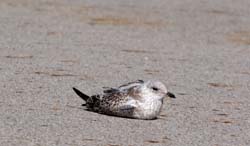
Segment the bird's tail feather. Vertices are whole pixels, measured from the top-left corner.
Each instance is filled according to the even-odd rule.
[[[77,89],[73,87],[73,89],[77,95],[81,97],[84,101],[87,101],[90,97],[87,95],[83,93]]]

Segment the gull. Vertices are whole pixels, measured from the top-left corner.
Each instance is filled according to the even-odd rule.
[[[82,98],[86,102],[86,106],[88,110],[103,114],[122,117],[140,119],[148,120],[152,119],[156,119],[160,112],[163,104],[164,97],[176,98],[174,94],[170,92],[168,92],[165,86],[162,82],[158,81],[148,81],[138,80],[136,81],[127,83],[115,88],[104,87],[103,93],[90,96],[83,93],[74,87],[73,88],[76,94]]]

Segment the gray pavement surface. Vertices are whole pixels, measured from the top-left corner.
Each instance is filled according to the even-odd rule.
[[[250,140],[250,0],[244,0],[113,0],[0,0],[0,142],[0,146],[91,146],[95,145],[112,146],[162,145],[169,146],[250,146]],[[89,94],[99,93],[103,86],[114,86],[137,79],[159,79],[167,85],[168,89],[177,95],[177,100],[166,100],[161,114],[157,120],[146,121],[113,117],[87,111],[80,105],[84,102],[70,89],[75,86]]]

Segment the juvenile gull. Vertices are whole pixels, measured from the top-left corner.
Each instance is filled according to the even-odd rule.
[[[73,89],[79,97],[80,96],[86,103],[87,109],[96,112],[104,114],[130,118],[143,119],[155,119],[159,114],[161,110],[163,102],[163,97],[167,96],[171,98],[175,98],[175,95],[170,92],[168,92],[164,84],[159,81],[149,81],[145,82],[142,80],[136,80],[138,81],[128,83],[120,86],[116,88],[109,88],[105,87],[105,89],[102,94],[100,94],[89,96],[83,93],[77,89],[73,87]]]

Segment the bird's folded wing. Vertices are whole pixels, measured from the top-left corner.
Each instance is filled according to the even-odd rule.
[[[119,107],[118,106],[117,112],[118,110],[120,114],[121,112],[121,115],[126,116],[132,116],[136,108],[132,105],[124,105]]]
[[[134,106],[130,105],[122,105],[124,106],[120,106],[118,109],[122,111],[132,111],[136,108]]]
[[[127,86],[127,88],[138,85],[142,84],[145,82],[142,80],[138,80],[124,84],[118,87],[121,88],[126,88]]]
[[[103,93],[114,93],[119,92],[119,89],[110,87],[103,87],[104,91],[103,89]]]

